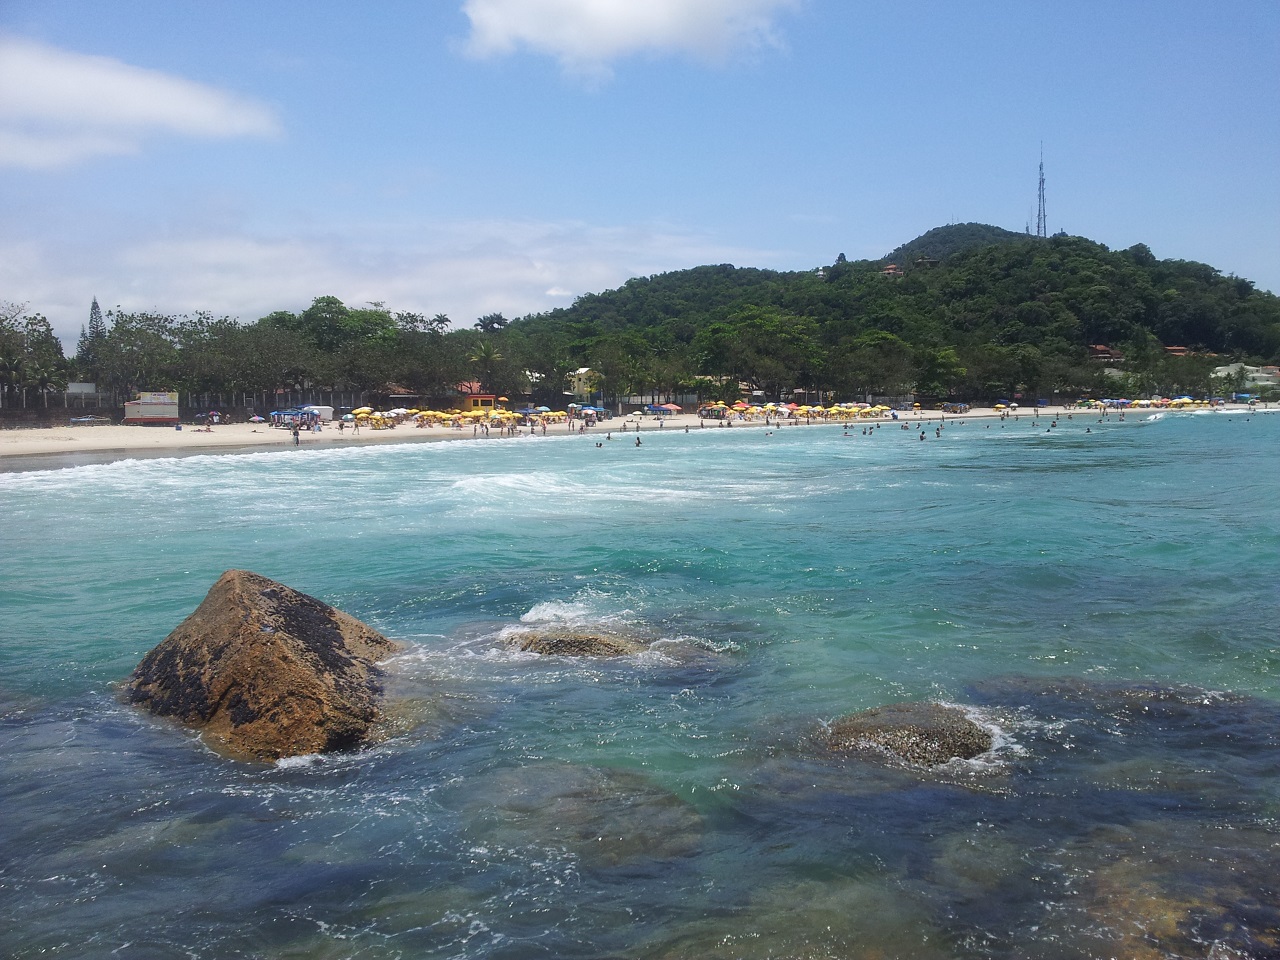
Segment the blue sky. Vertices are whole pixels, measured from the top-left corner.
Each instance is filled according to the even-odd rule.
[[[461,327],[494,310],[514,317],[559,306],[637,276],[717,262],[806,270],[846,256],[876,258],[938,224],[979,221],[1021,231],[1036,215],[1037,167],[1043,142],[1049,226],[1120,248],[1144,241],[1157,256],[1200,260],[1280,292],[1280,4],[1273,0],[1078,2],[865,3],[858,0],[402,0],[363,4],[325,0],[0,0],[0,298],[48,315],[71,350],[95,295],[104,308],[213,313],[251,321],[275,309],[303,309],[316,295],[450,316]]]

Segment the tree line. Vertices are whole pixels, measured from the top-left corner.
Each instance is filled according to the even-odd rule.
[[[586,366],[603,397],[737,396],[741,385],[774,400],[804,390],[842,399],[903,395],[980,400],[1020,393],[1026,396],[1208,393],[1226,386],[1210,379],[1213,368],[1231,361],[1276,362],[1280,357],[1280,298],[1203,263],[1158,259],[1142,244],[1117,252],[1079,236],[1030,237],[968,224],[939,228],[896,251],[905,262],[849,261],[843,256],[816,270],[783,272],[718,264],[633,279],[613,290],[582,296],[570,307],[510,320],[494,313],[458,330],[443,313],[429,317],[373,302],[356,308],[324,295],[300,312],[276,311],[251,323],[203,312],[179,317],[115,309],[103,317],[95,301],[73,357],[67,358],[44,317],[13,307],[0,311],[0,404],[24,404],[76,380],[95,382],[102,391],[125,393],[138,389],[263,395],[310,387],[448,398],[465,382],[487,392],[560,405],[569,373]],[[1100,364],[1089,348],[1103,343],[1124,360]]]

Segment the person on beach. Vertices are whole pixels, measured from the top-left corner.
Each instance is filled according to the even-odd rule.
[[[300,427],[295,423],[292,433],[293,435],[294,445],[296,446],[300,445]]]

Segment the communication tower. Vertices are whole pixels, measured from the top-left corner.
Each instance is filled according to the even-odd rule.
[[[1045,184],[1043,154],[1043,145],[1042,143],[1039,170],[1038,207],[1036,226],[1036,235],[1043,238],[1047,236],[1047,228],[1045,194]]]

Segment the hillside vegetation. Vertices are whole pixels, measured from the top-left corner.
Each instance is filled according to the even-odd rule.
[[[592,361],[609,377],[626,377],[626,364],[647,363],[651,378],[669,383],[701,375],[736,378],[772,395],[801,385],[845,395],[921,393],[979,398],[1022,390],[1037,395],[1103,390],[1102,366],[1089,359],[1089,345],[1104,344],[1125,355],[1131,392],[1209,389],[1208,371],[1230,358],[1274,361],[1280,353],[1280,298],[1201,263],[1157,259],[1144,244],[1119,252],[1080,237],[1036,238],[974,223],[938,228],[899,248],[885,261],[837,262],[813,272],[786,273],[721,265],[634,279],[615,290],[580,298],[572,307],[519,321],[511,331]],[[1169,357],[1165,346],[1180,346],[1199,356]],[[889,260],[903,267],[901,276],[884,275]],[[916,265],[922,256],[937,263]]]
[[[74,359],[67,361],[43,317],[15,310],[0,315],[0,402],[10,406],[56,389],[69,378],[89,380],[108,390],[173,389],[195,393],[273,393],[277,388],[324,387],[448,398],[459,383],[471,382],[491,392],[560,405],[569,373],[587,366],[604,398],[681,395],[726,398],[745,388],[776,399],[814,390],[841,399],[908,394],[981,400],[999,395],[1166,394],[1225,390],[1232,385],[1210,381],[1211,369],[1234,360],[1275,363],[1280,357],[1280,298],[1203,263],[1157,259],[1144,244],[1117,252],[1082,237],[1036,238],[981,224],[959,224],[933,229],[879,261],[846,261],[798,273],[716,264],[632,279],[617,289],[582,296],[570,307],[513,320],[496,313],[464,326],[445,317],[394,311],[381,304],[351,309],[333,296],[321,296],[299,314],[281,310],[250,324],[208,313],[179,317],[123,312],[93,316]],[[1107,373],[1088,347],[1100,344],[1125,357]]]

